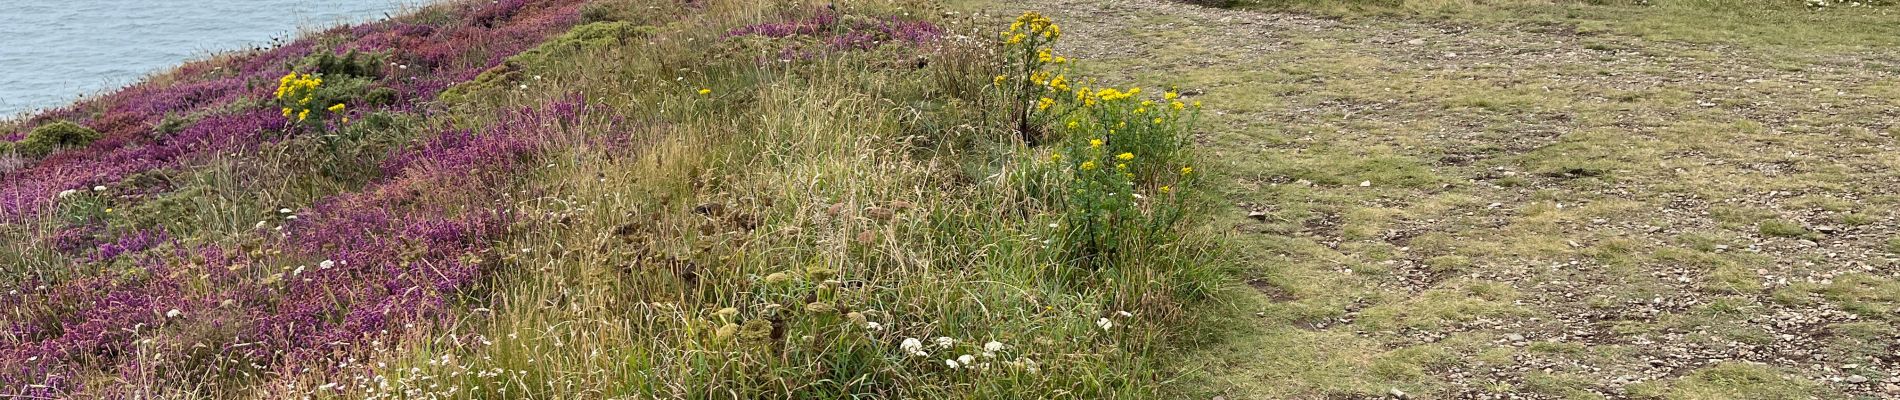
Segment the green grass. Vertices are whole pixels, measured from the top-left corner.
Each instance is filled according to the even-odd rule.
[[[605,2],[589,7],[595,18],[638,18],[587,24],[450,93],[457,102],[494,108],[579,91],[617,115],[634,116],[627,128],[583,127],[584,134],[626,140],[626,149],[579,145],[559,150],[521,182],[539,197],[513,200],[512,208],[529,217],[497,256],[508,268],[476,303],[491,305],[475,321],[437,334],[482,338],[479,346],[437,340],[377,358],[389,367],[374,369],[405,391],[446,381],[465,390],[449,397],[470,398],[596,393],[604,396],[722,398],[834,398],[863,395],[898,398],[1145,398],[1161,395],[1177,358],[1164,350],[1201,337],[1188,306],[1202,302],[1221,277],[1210,241],[1161,225],[1142,228],[1147,241],[1130,241],[1133,230],[1109,235],[1132,250],[1088,260],[1072,259],[1074,211],[1045,193],[1063,193],[1064,172],[1048,160],[1057,148],[1024,145],[1003,122],[1002,102],[988,86],[998,64],[985,43],[952,43],[935,50],[881,48],[783,64],[761,64],[749,56],[787,43],[756,38],[722,41],[718,35],[740,25],[806,16],[812,10],[730,2],[710,9],[641,14],[642,2]],[[922,12],[921,4],[846,7],[859,16]],[[1005,24],[983,19],[947,21],[952,30],[990,32]],[[901,347],[906,339],[921,339],[928,356],[912,355]],[[1136,161],[1162,163],[1168,159],[1146,152]],[[890,60],[929,60],[923,68]],[[530,75],[540,83],[516,89]],[[986,355],[987,342],[1003,349]]]
[[[1756,399],[1773,400],[1782,399],[1790,400],[1805,399],[1825,392],[1816,383],[1800,379],[1787,378],[1783,372],[1775,368],[1760,365],[1734,362],[1727,362],[1699,369],[1687,376],[1668,381],[1658,381],[1652,384],[1640,385],[1632,390],[1633,394],[1643,397],[1676,400]]]
[[[1793,393],[1867,393],[1828,382],[1808,365],[1651,367],[1648,360],[1668,350],[1623,339],[1671,337],[1692,348],[1723,353],[1735,343],[1763,346],[1800,331],[1762,323],[1772,309],[1843,310],[1889,324],[1893,315],[1877,316],[1887,282],[1810,252],[1841,251],[1856,262],[1883,266],[1883,255],[1856,250],[1888,247],[1892,192],[1876,182],[1891,178],[1891,138],[1865,134],[1892,120],[1879,111],[1896,105],[1886,79],[1873,70],[1831,67],[1836,61],[1880,57],[1899,18],[1888,8],[1806,11],[1797,4],[1760,4],[1756,10],[1717,11],[1727,4],[1328,2],[1241,3],[1235,10],[1077,2],[1067,16],[1110,26],[1088,36],[1110,50],[1166,43],[1168,48],[1105,52],[1087,65],[1097,73],[1200,90],[1215,111],[1202,141],[1229,211],[1211,225],[1229,231],[1245,285],[1233,285],[1231,306],[1210,311],[1223,316],[1221,340],[1203,352],[1205,373],[1189,376],[1206,398],[1308,398],[1386,396],[1394,388],[1420,398],[1459,398],[1488,393],[1568,398],[1772,398]],[[1831,319],[1819,327],[1856,333],[1821,346],[1865,364],[1867,325]],[[1799,101],[1839,98],[1832,104],[1853,104],[1828,117]],[[1830,284],[1781,284],[1824,274],[1835,277]],[[1126,35],[1169,26],[1168,35]],[[1526,337],[1521,346],[1503,346],[1515,335]]]
[[[1892,24],[1900,15],[1893,7],[1852,7],[1840,6],[1811,9],[1802,2],[1787,0],[1659,0],[1655,1],[1591,0],[1534,1],[1524,0],[1486,1],[1454,0],[1238,0],[1222,6],[1243,9],[1310,12],[1343,17],[1416,17],[1450,22],[1495,24],[1536,31],[1565,31],[1585,35],[1612,34],[1658,40],[1774,46],[1825,47],[1889,46],[1900,44],[1900,28]],[[1615,40],[1594,40],[1586,43],[1586,49],[1619,50],[1628,48]]]

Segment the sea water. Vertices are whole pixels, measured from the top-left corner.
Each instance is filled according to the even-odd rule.
[[[61,107],[85,95],[116,89],[189,60],[203,58],[217,52],[269,45],[273,40],[295,36],[299,31],[384,18],[427,2],[423,0],[0,0],[0,121],[38,109]]]

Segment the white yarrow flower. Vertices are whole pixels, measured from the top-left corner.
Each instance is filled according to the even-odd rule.
[[[95,186],[91,189],[94,191],[104,191],[107,189],[106,186]]]
[[[337,264],[332,260],[325,260],[319,263],[319,269],[329,269],[335,266]]]
[[[1102,329],[1107,330],[1111,329],[1115,325],[1112,321],[1105,317],[1101,317],[1096,321],[1096,325]]]
[[[924,351],[922,342],[916,338],[906,338],[901,342],[900,347],[901,350],[909,355],[921,357],[929,355]]]
[[[179,318],[183,316],[182,311],[177,309],[172,309],[167,311],[165,315],[168,318]]]
[[[1005,345],[1003,343],[996,341],[990,341],[985,344],[983,348],[985,352],[993,353],[998,352],[1004,349]]]
[[[938,337],[934,340],[936,345],[941,348],[947,349],[954,346],[955,340],[951,338],[947,337]]]
[[[972,355],[966,354],[958,357],[957,360],[960,363],[964,365],[971,365],[975,359]]]
[[[948,367],[952,369],[956,369],[960,367],[960,364],[955,360],[946,359],[945,362]]]

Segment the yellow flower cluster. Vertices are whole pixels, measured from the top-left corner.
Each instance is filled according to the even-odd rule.
[[[292,72],[280,78],[280,83],[275,93],[275,98],[280,100],[288,98],[297,98],[300,104],[307,104],[311,99],[311,93],[323,83],[322,79],[311,75]]]
[[[1113,88],[1108,88],[1098,91],[1094,96],[1104,101],[1114,101],[1126,99],[1137,96],[1141,93],[1142,89],[1137,87],[1124,92]]]
[[[299,122],[308,119],[310,112],[309,104],[313,101],[314,92],[323,84],[322,78],[307,74],[292,72],[280,78],[279,85],[275,90],[274,97],[279,100],[288,101],[294,99],[295,107],[286,107],[282,109],[282,116],[289,118],[294,114]],[[341,104],[333,107],[340,111]]]
[[[1001,33],[1006,39],[1006,44],[1015,44],[1023,42],[1033,36],[1039,36],[1050,41],[1060,38],[1060,27],[1047,17],[1032,11],[1025,13],[1012,23],[1007,31]]]

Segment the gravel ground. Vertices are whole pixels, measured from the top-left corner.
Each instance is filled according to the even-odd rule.
[[[1229,398],[1900,398],[1900,216],[1900,142],[1891,131],[1900,121],[1900,51],[1773,48],[1672,42],[1590,33],[1555,24],[1468,24],[1388,19],[1349,19],[1215,9],[1162,1],[1034,0],[994,8],[1004,15],[1028,8],[1045,11],[1064,25],[1063,53],[1075,55],[1091,73],[1154,87],[1173,84],[1207,102],[1210,112],[1200,139],[1233,208],[1220,227],[1238,236],[1253,297],[1237,302],[1250,323],[1205,353],[1208,395]]]

